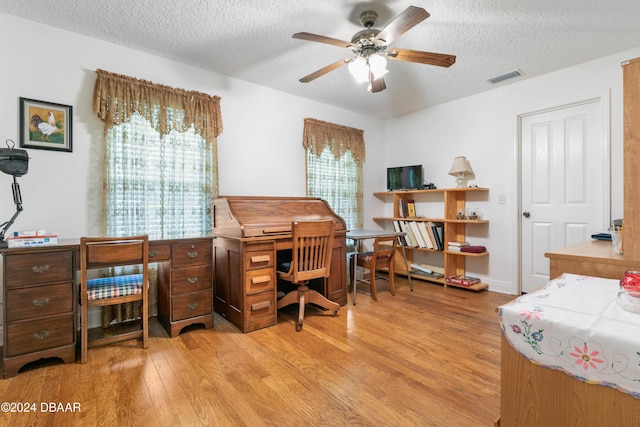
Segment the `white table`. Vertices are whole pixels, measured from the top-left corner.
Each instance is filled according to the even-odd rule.
[[[357,263],[356,261],[358,252],[360,248],[362,241],[372,239],[381,236],[395,236],[400,237],[405,235],[405,233],[388,230],[375,230],[357,229],[347,231],[346,238],[351,239],[354,243],[355,248],[354,250],[352,266],[353,271],[352,271],[354,279],[352,284],[353,292],[352,302],[355,306],[356,303],[356,271]],[[403,239],[398,239],[398,242],[401,249],[406,270],[409,273],[409,269]],[[413,291],[411,275],[407,273],[408,282],[410,290]],[[371,274],[375,274],[373,271]]]

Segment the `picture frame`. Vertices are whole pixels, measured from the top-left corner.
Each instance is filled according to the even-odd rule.
[[[20,147],[67,152],[72,152],[72,106],[20,97]]]

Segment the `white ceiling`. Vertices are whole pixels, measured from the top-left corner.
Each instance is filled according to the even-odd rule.
[[[434,0],[430,1],[398,0],[363,2],[343,0],[110,0],[98,1],[76,0],[1,0],[0,11],[178,61],[256,84],[378,118],[386,119],[605,56],[640,46],[640,0]],[[424,8],[432,15],[393,42],[390,47],[396,47],[457,55],[457,62],[449,68],[389,60],[386,82],[387,89],[379,93],[367,93],[366,85],[356,83],[344,66],[309,83],[299,83],[298,79],[351,54],[350,50],[334,46],[294,39],[291,34],[304,31],[348,41],[361,28],[358,18],[363,10],[374,10],[380,15],[376,27],[381,29],[410,5]],[[492,86],[487,79],[519,68],[524,75]]]

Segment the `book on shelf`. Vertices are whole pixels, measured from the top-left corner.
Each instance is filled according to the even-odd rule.
[[[421,233],[427,249],[434,249],[433,241],[432,241],[427,229],[426,223],[422,221],[418,222],[417,221],[418,228],[420,232]]]
[[[408,199],[407,201],[406,199],[407,217],[410,217],[408,218],[416,217],[416,212],[415,201],[411,199]]]
[[[448,246],[454,246],[461,247],[470,246],[470,243],[465,241],[466,242],[447,242]]]
[[[405,232],[402,228],[399,220],[394,220],[393,223],[394,230],[397,232]],[[407,241],[406,234],[404,235],[399,236],[400,242],[405,247],[409,246],[408,239]]]
[[[486,247],[484,246],[477,246],[473,245],[475,246],[466,246],[461,248],[461,252],[470,253],[482,253],[486,252]]]
[[[424,239],[419,227],[419,223],[415,221],[409,221],[409,224],[418,244],[419,248],[426,248],[427,246],[426,242]]]
[[[462,275],[450,275],[445,280],[446,283],[453,284],[461,286],[471,286],[477,284],[481,282],[480,278],[470,276]]]

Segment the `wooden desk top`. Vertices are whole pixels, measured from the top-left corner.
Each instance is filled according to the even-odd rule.
[[[587,261],[601,262],[606,259],[608,263],[615,264],[627,264],[630,260],[623,255],[619,255],[614,252],[612,243],[610,241],[594,240],[590,240],[545,253],[545,257],[559,259]]]
[[[550,278],[554,278],[563,273],[569,273],[608,278],[621,278],[626,270],[640,270],[640,261],[631,259],[627,254],[619,255],[614,252],[611,241],[588,240],[584,242],[569,246],[553,251],[545,253],[545,257],[549,258],[550,262]]]

